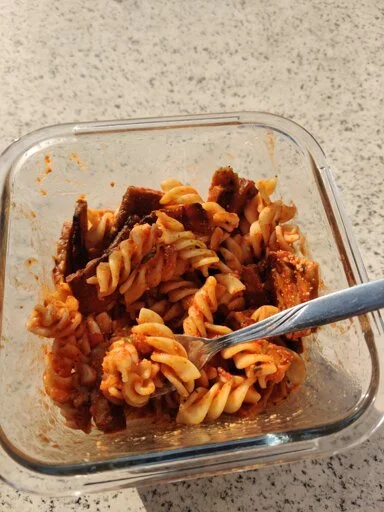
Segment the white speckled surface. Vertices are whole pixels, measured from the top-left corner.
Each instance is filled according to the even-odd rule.
[[[384,170],[383,136],[384,132],[384,51],[384,9],[381,0],[348,0],[307,2],[303,0],[213,1],[166,0],[162,2],[121,0],[66,1],[50,0],[2,0],[0,23],[0,151],[16,137],[41,126],[60,122],[110,119],[154,115],[242,110],[264,110],[288,116],[303,125],[317,137],[332,162],[370,277],[381,277],[384,269],[384,224],[383,220]],[[383,430],[368,442],[344,455],[205,480],[166,485],[141,491],[128,490],[70,499],[43,499],[17,492],[1,484],[0,511],[55,512],[88,510],[103,511],[270,511],[286,509],[298,511],[326,510],[375,511],[384,510]]]

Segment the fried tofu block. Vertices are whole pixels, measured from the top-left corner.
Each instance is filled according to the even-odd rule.
[[[270,252],[267,258],[267,270],[274,299],[274,304],[281,310],[287,309],[298,304],[314,299],[318,296],[318,288],[319,280],[317,263],[295,255],[286,251]],[[294,333],[287,336],[293,339],[297,339],[298,337],[307,335],[312,331],[309,330],[298,333]]]
[[[160,208],[160,200],[163,194],[162,192],[147,188],[141,187],[129,186],[124,195],[118,210],[116,213],[114,223],[112,227],[111,234],[112,238],[118,234],[132,215],[135,215],[141,218]]]
[[[211,183],[208,196],[208,201],[216,202],[228,211],[236,213],[240,216],[242,213],[246,202],[257,194],[257,189],[254,182],[245,178],[241,178],[233,170],[230,166],[218,169],[214,174]]]

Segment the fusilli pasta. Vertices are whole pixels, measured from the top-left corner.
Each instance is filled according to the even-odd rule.
[[[221,229],[227,232],[232,232],[239,224],[239,218],[237,214],[226,211],[224,208],[217,203],[212,201],[204,202],[194,187],[183,185],[180,181],[174,180],[167,180],[161,185],[165,193],[160,202],[163,205],[187,204],[200,203],[208,215],[213,226]]]
[[[257,182],[258,194],[247,203],[244,209],[244,216],[241,222],[241,229],[244,234],[249,234],[249,240],[253,250],[254,256],[259,260],[262,256],[263,251],[267,248],[274,250],[280,249],[293,251],[293,243],[300,239],[300,235],[298,227],[294,225],[285,225],[285,223],[293,218],[296,213],[296,207],[293,205],[286,205],[280,200],[273,202],[270,197],[275,190],[277,182],[276,178],[268,180],[262,180]]]
[[[79,326],[82,320],[82,316],[79,310],[79,304],[77,299],[72,295],[69,286],[62,283],[55,293],[50,295],[45,299],[43,304],[36,305],[27,324],[27,328],[33,333],[43,337],[52,338],[66,337],[74,333]]]
[[[234,375],[231,379],[225,382],[216,382],[208,389],[201,387],[197,388],[188,398],[187,400],[181,403],[176,419],[177,422],[189,425],[195,425],[200,423],[205,420],[212,421],[217,419],[224,413],[232,414],[238,411],[242,407],[244,403],[257,403],[261,396],[252,387],[256,379],[250,377],[246,378]]]
[[[87,209],[88,223],[88,229],[85,238],[85,245],[90,255],[97,256],[104,247],[104,242],[108,239],[114,219],[114,215],[112,211],[106,210],[97,210],[89,208]]]
[[[230,328],[220,325],[215,325],[213,314],[217,311],[218,305],[218,301],[216,293],[217,283],[216,279],[212,276],[210,276],[200,290],[197,291],[188,310],[188,314],[183,323],[184,333],[193,336],[210,337],[231,332]]]
[[[203,274],[207,274],[208,267],[218,262],[218,258],[215,253],[207,248],[204,242],[197,239],[192,232],[184,230],[184,226],[178,221],[170,217],[166,214],[162,212],[157,213],[158,218],[156,225],[160,231],[161,235],[158,240],[160,245],[157,248],[154,256],[137,268],[126,282],[120,286],[120,291],[124,296],[124,301],[127,306],[136,300],[148,289],[158,286],[161,282],[176,278],[189,270],[201,270]]]
[[[107,313],[101,313],[95,317],[90,315],[78,329],[68,336],[55,339],[50,350],[45,346],[45,362],[44,385],[47,393],[59,406],[68,426],[89,431],[90,425],[90,392],[97,383],[99,378],[100,368],[108,341],[108,337],[112,330],[112,321]]]
[[[177,342],[173,333],[164,323],[161,317],[153,311],[142,309],[138,319],[138,325],[132,328],[132,334],[144,336],[144,343],[150,347],[152,351],[150,356],[151,360],[160,364],[161,372],[165,378],[171,382],[181,396],[186,396],[194,389],[194,381],[201,376],[198,369],[188,360],[187,353],[183,346]]]
[[[129,186],[118,209],[90,209],[84,200],[77,201],[73,220],[65,222],[57,249],[54,273],[55,290],[33,309],[27,327],[35,335],[53,339],[51,346],[45,348],[44,385],[47,393],[58,406],[68,426],[89,432],[92,422],[101,430],[109,432],[124,428],[127,422],[151,415],[158,421],[162,418],[182,424],[196,425],[204,421],[214,421],[224,414],[253,415],[286,397],[305,380],[305,366],[299,355],[288,347],[299,351],[300,339],[307,331],[267,340],[255,340],[222,350],[202,368],[198,368],[189,360],[187,351],[177,339],[176,334],[215,338],[264,319],[287,307],[316,296],[318,283],[317,264],[298,255],[302,238],[298,226],[290,223],[296,213],[296,207],[271,198],[277,183],[276,178],[255,182],[240,177],[229,167],[222,167],[214,174],[206,201],[193,187],[176,180],[168,180],[161,185],[162,191]],[[155,395],[170,384],[173,390],[164,396]]]
[[[111,252],[108,258],[108,262],[102,262],[98,264],[96,271],[96,275],[87,279],[87,284],[98,285],[100,298],[113,294],[119,285],[124,291],[132,280],[133,270],[142,260],[146,256],[151,252],[158,238],[157,236],[156,225],[151,226],[145,224],[136,226],[133,228],[128,239],[121,242],[118,247]]]

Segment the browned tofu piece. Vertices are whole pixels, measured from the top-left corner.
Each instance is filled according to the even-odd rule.
[[[139,222],[142,217],[149,214],[160,207],[161,192],[155,190],[139,187],[129,187],[125,193],[117,213],[112,227],[109,245],[105,249],[100,257],[94,259],[85,264],[80,267],[72,268],[72,271],[66,275],[66,281],[70,286],[73,294],[79,301],[79,306],[81,313],[86,314],[103,312],[117,298],[118,292],[102,299],[98,297],[97,287],[87,284],[87,279],[95,275],[98,264],[107,261],[109,255],[112,251],[119,243],[128,238],[131,231],[135,224]]]
[[[67,281],[71,288],[73,295],[78,299],[80,312],[85,315],[92,314],[97,314],[106,310],[110,304],[115,302],[118,295],[118,291],[116,291],[112,294],[103,298],[98,298],[98,290],[96,286],[87,283],[86,281],[88,277],[83,270],[78,271],[78,272],[67,277]],[[89,277],[91,277],[91,273]]]
[[[275,305],[280,309],[283,310],[315,298],[318,296],[318,288],[319,280],[317,263],[295,255],[286,251],[278,251],[274,252],[270,252],[267,259],[267,267]],[[286,336],[292,339],[296,339],[301,336],[307,335],[312,331],[308,330]]]
[[[209,217],[207,213],[204,209],[201,204],[197,203],[191,204],[173,205],[162,208],[159,211],[163,212],[174,219],[182,223],[185,229],[191,231],[198,236],[205,236],[210,235],[213,229],[209,221]],[[156,222],[157,218],[156,212],[154,211],[143,218],[141,222],[152,224]]]
[[[97,287],[86,282],[88,278],[94,276],[99,263],[107,261],[110,253],[119,243],[129,237],[130,231],[139,219],[135,216],[130,216],[127,220],[124,226],[117,235],[112,243],[104,252],[101,257],[90,260],[85,267],[67,275],[66,280],[70,286],[73,294],[79,301],[79,308],[81,313],[86,315],[92,313],[99,313],[106,310],[109,304],[115,301],[118,294],[117,290],[114,294],[99,300]]]
[[[248,313],[240,310],[239,312],[230,312],[226,319],[226,324],[233,330],[238,330],[253,324],[256,322],[251,317],[252,311]]]
[[[162,192],[148,188],[129,186],[124,195],[119,208],[115,216],[114,223],[111,230],[111,240],[117,235],[132,215],[135,215],[141,218],[160,208],[160,200],[163,194]]]
[[[262,280],[259,266],[255,264],[249,264],[242,267],[242,271],[240,279],[246,287],[244,294],[246,302],[246,307],[252,307],[256,308],[269,303],[265,285]]]
[[[85,266],[88,260],[88,254],[85,245],[85,238],[87,231],[88,224],[87,215],[87,202],[80,198],[76,203],[74,212],[72,222],[68,221],[64,223],[59,241],[57,245],[57,250],[53,272],[54,282],[59,283],[68,275]]]
[[[186,230],[190,230],[199,235],[209,235],[212,230],[207,212],[204,209],[201,204],[197,203],[192,204],[180,205],[169,207],[163,210],[168,215],[180,221],[184,226]]]
[[[124,429],[126,426],[123,407],[115,405],[108,401],[99,390],[95,389],[91,395],[91,405],[90,410],[95,424],[98,429],[104,432],[116,432]]]
[[[53,278],[55,283],[59,284],[72,270],[70,259],[70,254],[69,247],[72,229],[72,223],[69,221],[65,221],[63,225],[61,233],[57,246],[56,256],[54,258],[55,265],[53,271]]]
[[[88,256],[85,244],[85,239],[88,227],[87,202],[83,199],[77,200],[72,222],[71,243],[69,248],[72,268],[72,272],[84,267],[88,260]]]
[[[257,189],[254,182],[245,178],[241,178],[233,170],[230,166],[218,169],[213,175],[208,196],[208,201],[217,202],[228,211],[241,215],[245,206],[246,202],[257,194]]]

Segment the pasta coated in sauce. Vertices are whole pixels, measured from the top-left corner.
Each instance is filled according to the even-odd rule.
[[[123,428],[127,419],[139,415],[165,415],[178,423],[194,425],[230,414],[253,415],[285,398],[301,384],[305,375],[304,362],[297,352],[299,335],[247,342],[224,350],[200,370],[195,367],[184,348],[176,339],[175,333],[214,338],[263,319],[295,303],[311,299],[317,295],[318,265],[299,254],[301,234],[297,225],[290,222],[296,214],[296,207],[271,198],[277,184],[276,178],[255,182],[240,177],[228,166],[215,171],[206,201],[194,187],[176,180],[162,182],[161,191],[129,186],[119,209],[89,209],[83,198],[78,204],[72,225],[67,220],[59,243],[54,272],[55,291],[32,311],[27,327],[33,334],[54,340],[45,350],[44,384],[47,393],[60,408],[68,426],[88,432],[93,424],[105,431]],[[154,399],[153,395],[170,382],[175,390],[164,397]]]

